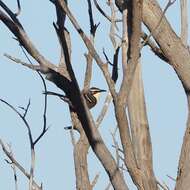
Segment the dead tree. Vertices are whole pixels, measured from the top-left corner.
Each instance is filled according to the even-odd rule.
[[[190,98],[189,94],[190,90],[190,54],[189,47],[187,43],[188,36],[187,3],[185,0],[181,0],[181,36],[177,36],[165,16],[165,12],[175,1],[169,0],[167,5],[163,11],[156,0],[135,1],[133,0],[108,0],[107,3],[111,11],[111,16],[102,8],[96,0],[91,1],[87,0],[90,25],[90,37],[85,33],[74,16],[69,7],[69,1],[65,0],[50,0],[55,8],[57,19],[53,26],[60,42],[61,52],[60,62],[58,66],[52,63],[43,56],[31,41],[18,17],[21,10],[20,2],[18,0],[18,12],[14,13],[3,1],[0,1],[0,20],[9,30],[15,37],[26,54],[30,55],[39,64],[26,63],[19,59],[7,54],[5,56],[15,62],[44,75],[46,79],[50,81],[63,91],[61,99],[67,103],[69,107],[72,125],[69,129],[72,137],[75,130],[80,133],[80,137],[77,142],[72,138],[74,149],[74,157],[76,178],[76,189],[91,190],[96,182],[98,175],[92,183],[89,179],[87,157],[89,148],[91,148],[101,163],[109,177],[110,182],[114,189],[119,190],[125,190],[129,189],[127,182],[122,173],[124,169],[126,169],[136,187],[142,190],[155,190],[160,188],[167,189],[164,185],[160,184],[157,180],[154,173],[152,159],[152,147],[147,116],[141,71],[140,56],[143,46],[148,45],[155,54],[167,64],[171,65],[177,74],[182,84],[187,97],[188,105],[188,109],[190,109]],[[84,92],[89,91],[92,72],[92,65],[93,61],[97,64],[103,75],[107,84],[110,94],[108,94],[101,116],[95,121],[90,111],[84,96]],[[66,18],[72,24],[84,43],[88,51],[86,55],[86,60],[87,64],[85,76],[84,88],[80,90],[76,75],[75,75],[71,58],[72,40],[65,24]],[[110,37],[114,51],[113,60],[110,61],[104,50],[105,59],[102,59],[94,45],[95,36],[99,24],[95,24],[93,16],[94,11],[101,13],[106,20],[110,23]],[[190,185],[190,121],[190,116],[188,115],[187,126],[182,146],[175,189],[187,190]],[[107,104],[112,101],[115,117],[117,124],[120,138],[116,140],[113,132],[114,146],[118,157],[115,159],[106,146],[98,128],[107,109]],[[24,170],[5,147],[2,141],[0,141],[3,149],[13,164],[24,173],[29,179],[30,189],[43,189],[33,181],[33,166],[29,174]],[[33,140],[30,130],[24,116],[19,114],[10,104],[4,102],[15,111],[23,120],[29,131],[29,137],[31,144],[31,148],[32,156],[34,156],[34,146],[40,139],[46,131],[45,126],[42,133],[36,140]],[[120,29],[123,36],[118,41],[115,31],[118,27],[117,22],[123,23]],[[118,76],[123,78],[117,92],[116,85]],[[143,23],[151,33],[149,35],[145,34],[142,30]],[[122,69],[118,70],[118,56],[121,55],[121,61]],[[120,11],[121,18],[117,18],[116,9]],[[122,147],[119,147],[117,141],[121,142]],[[92,11],[92,2],[96,9]],[[112,75],[110,72],[108,67],[112,68]],[[121,160],[125,168],[121,168]],[[45,97],[48,93],[45,89]],[[122,152],[122,158],[119,156]]]

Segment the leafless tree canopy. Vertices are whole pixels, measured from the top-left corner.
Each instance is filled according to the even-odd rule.
[[[43,56],[29,37],[22,22],[19,20],[19,16],[22,11],[22,2],[17,0],[18,11],[14,12],[7,6],[5,1],[0,1],[0,20],[14,36],[28,61],[26,62],[12,55],[6,54],[4,56],[14,63],[20,64],[38,73],[44,85],[44,102],[43,123],[42,130],[38,137],[34,138],[32,134],[32,127],[28,122],[26,117],[30,106],[30,100],[26,108],[22,106],[22,112],[21,112],[1,97],[0,102],[4,104],[16,113],[24,123],[28,133],[28,138],[30,143],[31,157],[30,171],[28,171],[19,163],[10,146],[7,146],[0,138],[0,143],[3,151],[7,158],[7,162],[13,168],[15,184],[15,189],[18,189],[16,170],[20,170],[28,179],[29,182],[28,189],[42,190],[43,186],[39,184],[34,180],[35,161],[35,149],[41,139],[46,137],[45,135],[48,130],[46,118],[47,106],[47,99],[49,95],[53,95],[57,96],[61,99],[61,103],[65,102],[68,106],[73,126],[65,127],[70,133],[73,146],[73,157],[75,166],[76,184],[76,190],[89,190],[93,189],[99,179],[99,174],[96,175],[93,181],[90,181],[87,161],[89,148],[93,150],[94,154],[100,162],[109,178],[110,182],[105,183],[104,189],[110,189],[111,186],[116,190],[130,190],[128,182],[123,175],[124,171],[128,173],[137,189],[144,190],[149,190],[168,189],[167,185],[162,183],[156,178],[153,167],[152,152],[152,146],[146,108],[141,67],[141,51],[146,44],[155,55],[173,68],[182,84],[187,97],[188,107],[188,111],[190,107],[190,52],[188,44],[188,9],[187,0],[180,0],[181,22],[181,32],[180,37],[176,34],[165,16],[166,11],[175,3],[175,0],[169,0],[163,11],[156,0],[141,0],[137,1],[133,0],[109,0],[105,1],[109,8],[109,12],[96,0],[87,0],[83,10],[88,12],[89,17],[83,22],[89,22],[89,26],[90,35],[87,35],[70,9],[69,1],[65,0],[51,0],[46,2],[52,4],[56,13],[56,20],[52,25],[58,38],[61,49],[61,54],[59,64],[53,63]],[[89,108],[85,94],[89,92],[93,70],[92,64],[97,64],[106,82],[109,91],[100,115],[96,122]],[[190,186],[190,115],[188,114],[186,129],[180,154],[177,177],[174,181],[175,185],[175,190],[188,190]],[[66,21],[75,28],[75,32],[80,36],[81,41],[85,44],[87,51],[85,55],[86,63],[77,63],[80,64],[86,64],[86,70],[84,74],[84,85],[82,89],[79,88],[79,82],[73,68],[74,66],[71,59],[72,47],[78,45],[72,42],[70,32],[67,28]],[[110,24],[110,34],[106,37],[111,39],[113,52],[112,58],[108,57],[105,49],[100,56],[94,44],[96,40],[96,34],[101,23],[97,23],[94,17],[94,13],[99,14]],[[113,147],[116,153],[116,157],[112,155],[99,131],[99,127],[108,109],[110,102],[114,108],[114,116],[117,123],[117,127],[111,134],[113,138]],[[48,91],[45,80],[48,80],[55,84],[62,92],[62,94]],[[148,29],[149,33],[145,33],[142,28],[143,24]],[[80,135],[79,139],[75,139],[74,134],[77,131]],[[38,64],[33,64],[30,58],[31,56]],[[122,65],[118,70],[118,64]],[[118,77],[122,79],[118,83]],[[119,137],[115,134],[119,133]]]

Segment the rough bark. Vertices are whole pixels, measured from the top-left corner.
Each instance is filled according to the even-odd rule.
[[[149,127],[146,109],[145,101],[143,84],[141,72],[141,67],[140,62],[137,66],[133,82],[128,101],[128,110],[130,123],[132,139],[133,148],[135,153],[135,155],[137,162],[138,167],[144,174],[144,186],[148,189],[157,189],[157,184],[156,179],[154,175],[153,169],[152,152],[151,140],[150,136]]]

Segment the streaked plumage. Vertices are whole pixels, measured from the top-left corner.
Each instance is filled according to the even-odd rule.
[[[95,87],[90,88],[87,92],[85,92],[83,93],[84,97],[89,108],[90,109],[94,107],[96,105],[99,98],[99,96],[101,92],[105,92],[107,90],[103,90]]]
[[[99,98],[99,96],[101,92],[105,92],[107,90],[100,89],[95,87],[91,87],[90,89],[86,91],[82,91],[84,97],[86,101],[87,105],[89,108],[90,109],[94,107],[96,105]],[[61,99],[66,102],[70,104],[71,108],[72,107],[72,103],[70,102],[69,98],[68,98],[65,96],[64,95],[53,92],[48,91],[44,94],[57,96]]]

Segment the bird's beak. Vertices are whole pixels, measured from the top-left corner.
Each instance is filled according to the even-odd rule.
[[[100,89],[99,92],[106,92],[106,90],[102,89]]]

